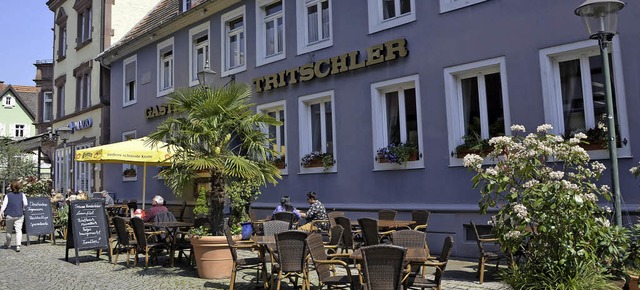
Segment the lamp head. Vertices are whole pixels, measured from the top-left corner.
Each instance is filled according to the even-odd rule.
[[[213,83],[214,76],[216,72],[210,69],[209,62],[207,61],[203,69],[197,73],[197,76],[199,84],[203,86],[211,86]]]
[[[624,2],[617,0],[587,0],[574,10],[576,15],[580,16],[583,20],[589,34],[593,39],[595,35],[601,34],[609,36],[609,38],[617,33],[617,13],[625,6]]]
[[[59,139],[63,140],[64,141],[68,140],[72,132],[72,129],[68,127],[61,127],[56,129],[56,133]]]

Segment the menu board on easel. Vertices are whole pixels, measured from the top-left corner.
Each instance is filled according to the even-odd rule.
[[[77,200],[71,202],[69,209],[69,219],[67,232],[71,235],[67,237],[65,261],[68,261],[68,255],[69,249],[74,248],[76,256],[76,264],[79,264],[78,257],[78,251],[85,250],[94,250],[104,249],[108,250],[108,246],[109,228],[108,228],[106,212],[104,208],[104,201],[100,200]],[[111,254],[109,250],[109,259],[111,262]]]
[[[27,239],[27,245],[30,244],[29,236],[52,235],[54,244],[55,244],[55,240],[52,209],[50,199],[45,197],[29,197],[25,213],[25,224]]]

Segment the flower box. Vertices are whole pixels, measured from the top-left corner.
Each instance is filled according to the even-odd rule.
[[[131,168],[124,170],[123,175],[123,177],[136,177],[137,174],[135,169]]]
[[[487,148],[478,150],[474,149],[464,148],[463,150],[462,148],[456,150],[455,155],[458,158],[463,158],[467,155],[472,154],[476,154],[483,157],[487,156],[487,155],[493,151],[493,148]]]
[[[377,158],[377,161],[380,163],[393,163],[390,161],[382,155],[380,153]],[[420,158],[419,154],[415,153],[411,153],[408,158],[407,161],[415,161],[420,159]]]
[[[276,158],[271,161],[271,162],[276,168],[281,169],[285,169],[286,167],[286,160],[285,156],[281,156],[281,157]]]
[[[317,159],[313,159],[306,165],[304,165],[304,167],[309,168],[319,167],[323,167],[323,160],[320,158],[315,158]]]

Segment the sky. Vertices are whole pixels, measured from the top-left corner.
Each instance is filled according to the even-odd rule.
[[[36,72],[34,64],[37,60],[53,59],[53,32],[52,32],[54,13],[48,9],[45,0],[0,0],[2,15],[0,19],[0,35],[3,40],[0,49],[0,80],[6,84],[35,86],[34,79]]]

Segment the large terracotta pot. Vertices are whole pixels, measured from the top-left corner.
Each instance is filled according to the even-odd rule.
[[[633,275],[629,275],[628,289],[631,290],[640,290],[640,288],[638,284],[639,280],[639,276]]]
[[[206,279],[224,279],[230,277],[233,264],[233,261],[227,241],[225,236],[205,236],[201,237],[192,237],[191,240],[193,247],[196,260],[196,265],[199,277]]]

